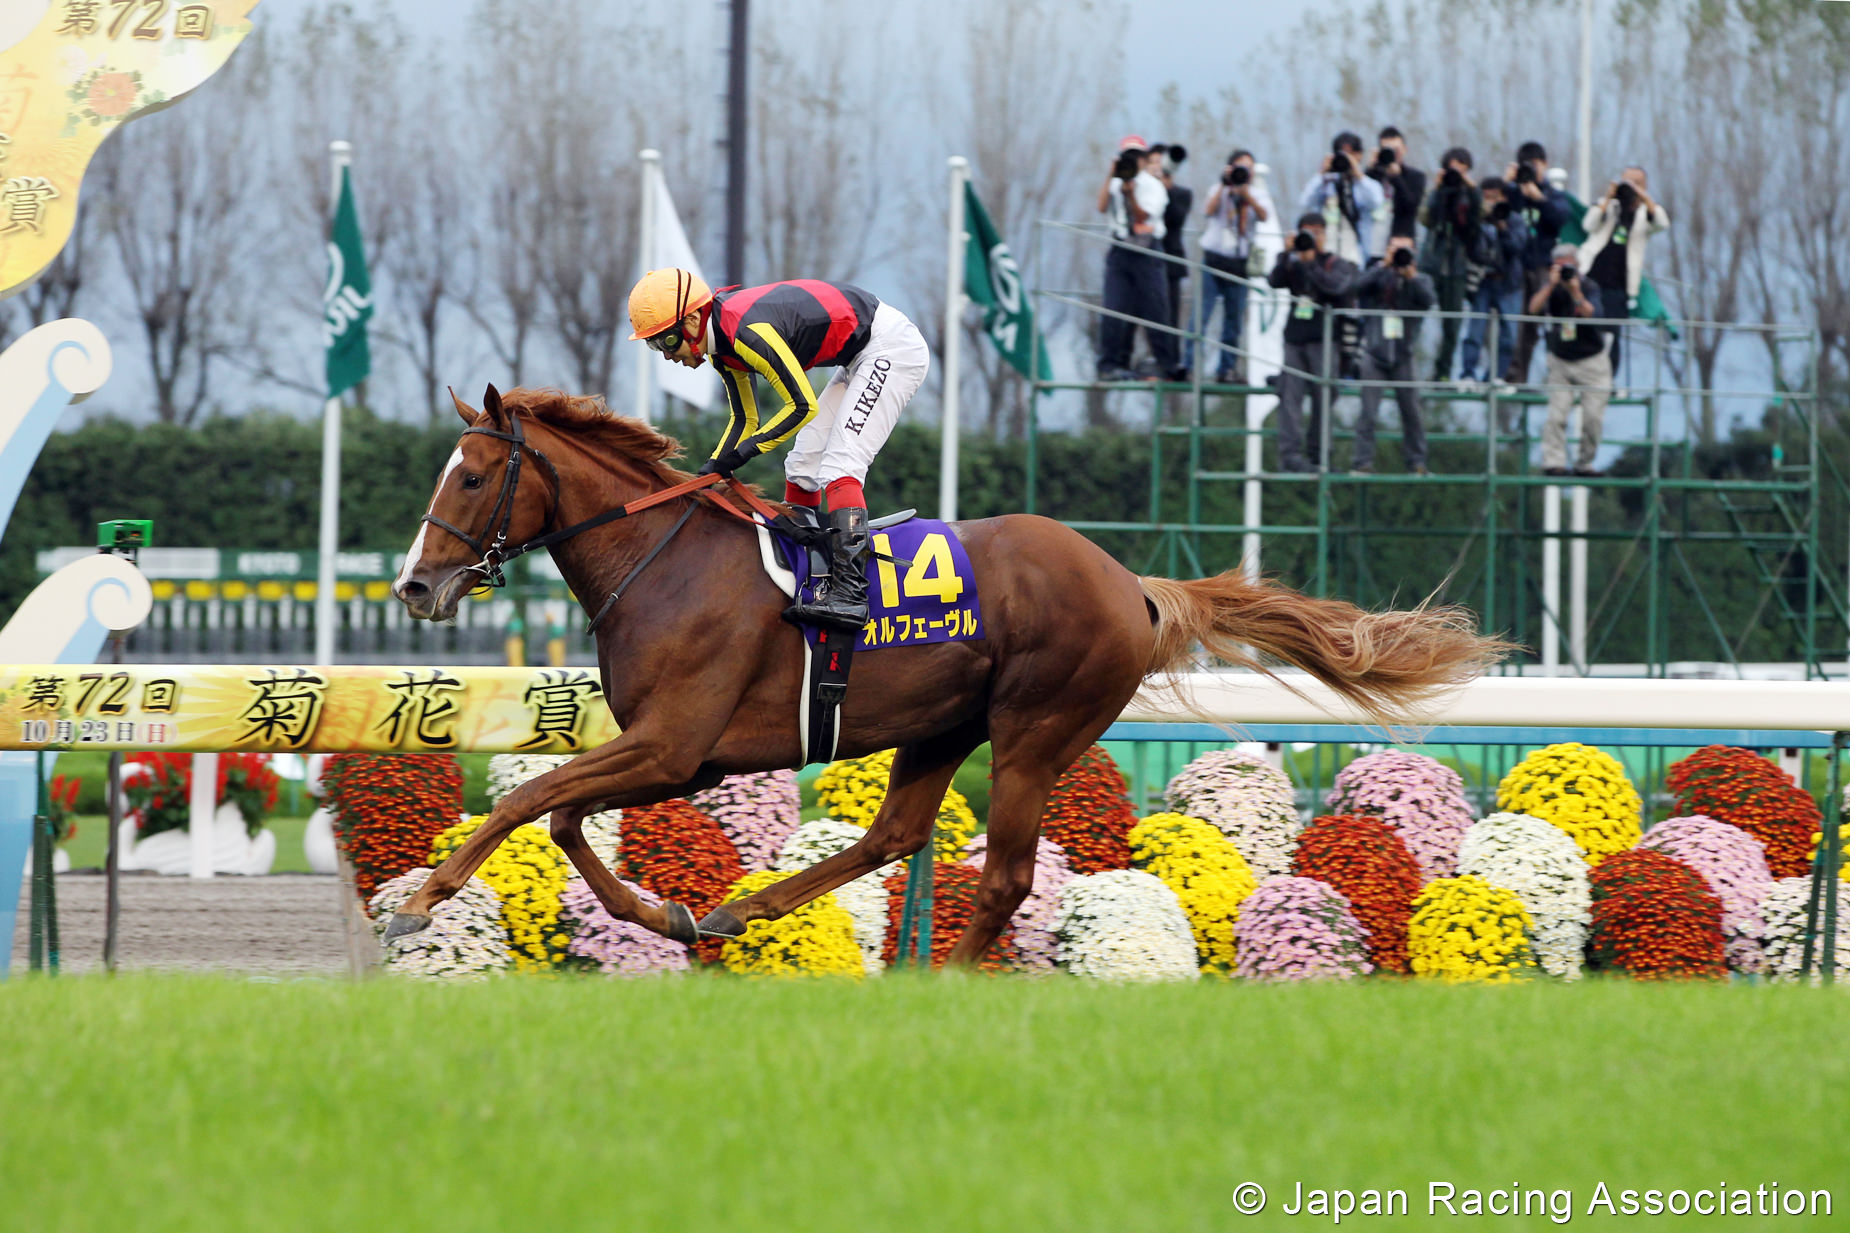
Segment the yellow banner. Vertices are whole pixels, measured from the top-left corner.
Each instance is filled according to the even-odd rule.
[[[0,750],[126,750],[303,752],[579,752],[611,740],[619,732],[602,696],[598,672],[581,668],[514,668],[72,665],[0,665]]]
[[[0,298],[29,283],[58,255],[72,231],[82,177],[101,142],[126,120],[170,104],[218,71],[252,27],[246,17],[259,0],[52,0],[38,25],[20,41],[0,52]]]

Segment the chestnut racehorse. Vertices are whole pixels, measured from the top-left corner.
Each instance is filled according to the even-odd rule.
[[[594,857],[579,828],[587,814],[681,798],[734,774],[800,766],[799,691],[805,688],[800,632],[780,618],[789,600],[764,572],[756,530],[721,498],[748,499],[739,487],[678,495],[620,518],[612,512],[694,479],[668,464],[680,447],[642,422],[610,413],[600,399],[518,388],[503,396],[490,386],[480,412],[454,400],[467,427],[445,468],[393,591],[414,618],[444,620],[517,549],[545,538],[562,575],[595,623],[604,696],[622,734],[515,789],[409,901],[388,929],[388,939],[426,927],[432,907],[453,895],[511,831],[550,813],[552,835],[611,915],[691,943],[697,928],[682,904],[645,905]],[[896,749],[888,792],[867,834],[847,850],[708,915],[699,932],[732,936],[924,847],[953,772],[986,739],[994,749],[987,856],[971,922],[951,952],[953,963],[979,960],[1031,888],[1041,811],[1054,781],[1117,717],[1146,677],[1188,667],[1197,646],[1222,661],[1255,667],[1278,661],[1300,667],[1379,720],[1404,723],[1432,696],[1479,673],[1506,645],[1477,634],[1468,611],[1437,607],[1374,613],[1230,573],[1191,582],[1136,576],[1075,531],[1044,517],[1013,515],[953,524],[970,560],[986,635],[980,640],[865,650],[853,660],[836,757]]]

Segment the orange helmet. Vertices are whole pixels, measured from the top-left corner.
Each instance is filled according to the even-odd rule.
[[[630,336],[631,340],[649,338],[677,324],[690,312],[700,309],[712,301],[714,293],[701,278],[689,271],[677,268],[668,268],[647,272],[631,291],[629,298],[629,313],[634,332]]]

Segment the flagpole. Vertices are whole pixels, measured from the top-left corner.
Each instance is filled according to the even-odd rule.
[[[318,574],[315,607],[315,663],[322,665],[333,665],[336,655],[336,562],[339,531],[339,498],[341,450],[341,398],[335,395],[324,404]],[[344,178],[351,163],[351,144],[343,140],[334,140],[329,146],[332,181],[330,200],[331,213],[338,210]]]
[[[940,520],[956,521],[959,491],[960,402],[959,394],[966,238],[964,207],[965,186],[968,176],[968,160],[962,156],[951,156],[948,161],[949,177],[949,210],[947,287],[945,315],[944,360],[941,436]]]
[[[643,273],[647,273],[655,256],[657,221],[655,217],[656,182],[660,174],[661,153],[651,147],[638,152],[641,165],[639,223],[639,263]],[[644,348],[637,351],[634,415],[645,422],[650,420],[652,385],[648,350]]]

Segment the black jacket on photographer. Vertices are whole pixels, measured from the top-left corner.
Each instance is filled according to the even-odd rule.
[[[1430,190],[1420,210],[1420,218],[1428,230],[1419,258],[1419,269],[1437,279],[1465,279],[1472,265],[1490,265],[1480,222],[1483,215],[1481,194],[1475,185],[1467,182],[1448,184],[1443,175],[1437,185]]]
[[[1289,290],[1294,298],[1282,333],[1285,344],[1318,344],[1324,337],[1324,317],[1330,306],[1341,306],[1354,289],[1358,271],[1353,263],[1326,252],[1308,261],[1300,259],[1290,247],[1280,253],[1267,281],[1271,286]]]
[[[1545,271],[1551,263],[1551,252],[1559,239],[1560,231],[1571,218],[1571,209],[1564,193],[1543,181],[1534,181],[1542,195],[1541,201],[1530,200],[1521,190],[1521,186],[1528,178],[1523,173],[1533,174],[1529,168],[1519,168],[1519,179],[1512,187],[1514,208],[1522,215],[1528,231],[1528,239],[1522,255],[1524,269]]]
[[[1425,172],[1402,164],[1398,175],[1388,176],[1378,154],[1376,160],[1364,171],[1367,176],[1381,183],[1391,210],[1389,236],[1415,237],[1420,208],[1426,194],[1427,178]]]
[[[1363,349],[1383,370],[1391,370],[1412,355],[1423,319],[1420,315],[1433,309],[1438,298],[1431,279],[1422,272],[1409,278],[1402,277],[1389,260],[1373,262],[1359,277],[1354,288],[1359,308],[1381,311],[1362,317]]]
[[[1567,361],[1587,359],[1605,350],[1607,328],[1592,324],[1577,314],[1572,295],[1565,286],[1557,286],[1551,294],[1544,315],[1552,319],[1546,327],[1546,345],[1550,354]],[[1578,275],[1582,294],[1598,313],[1602,293],[1600,285],[1582,272]]]

